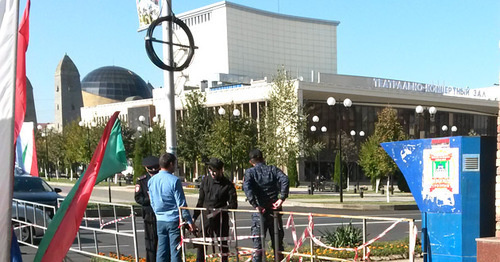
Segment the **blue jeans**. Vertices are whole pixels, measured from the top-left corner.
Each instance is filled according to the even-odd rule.
[[[158,245],[156,260],[158,262],[178,262],[182,261],[181,253],[181,249],[177,249],[181,239],[180,234],[179,223],[175,222],[157,221]]]

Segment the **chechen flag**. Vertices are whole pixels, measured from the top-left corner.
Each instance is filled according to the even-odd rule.
[[[119,112],[115,112],[108,122],[90,163],[83,175],[79,178],[74,186],[68,194],[57,211],[47,229],[43,238],[40,243],[34,261],[55,262],[62,261],[74,241],[78,231],[86,208],[93,189],[94,185],[119,172],[125,170],[127,163],[121,131],[121,124],[118,118]]]

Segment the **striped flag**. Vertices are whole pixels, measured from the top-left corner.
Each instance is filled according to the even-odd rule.
[[[17,138],[22,128],[25,116],[26,110],[26,52],[28,47],[29,37],[29,20],[30,0],[27,0],[26,6],[24,12],[23,17],[20,24],[18,32],[17,53],[17,65],[16,78],[15,121],[14,137]]]
[[[93,189],[94,185],[115,174],[125,169],[127,164],[124,145],[122,140],[120,119],[117,119],[119,112],[115,112],[108,122],[90,163],[82,176],[77,181],[75,185],[68,194],[53,218],[39,246],[34,261],[54,262],[63,260],[72,244],[77,234],[87,205]]]
[[[11,215],[14,155],[14,113],[16,66],[16,46],[18,14],[18,1],[14,0],[0,0],[0,62],[0,101],[0,138],[0,149],[0,166],[3,166],[0,170],[0,210],[3,210],[0,214],[0,261],[8,261],[11,259],[10,255],[12,231],[11,224]]]
[[[38,168],[36,150],[34,135],[34,122],[24,122],[22,126],[21,132],[20,132],[16,142],[16,151],[15,149],[16,157],[16,167],[17,167],[30,174],[33,176],[38,176]]]

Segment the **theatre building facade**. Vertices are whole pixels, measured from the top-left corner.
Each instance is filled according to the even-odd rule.
[[[483,91],[390,79],[338,74],[337,69],[337,28],[341,22],[337,21],[291,16],[255,9],[225,1],[215,3],[177,15],[189,26],[195,40],[196,55],[188,68],[174,75],[177,117],[181,117],[186,93],[194,89],[201,90],[206,96],[206,106],[216,108],[234,103],[241,111],[259,122],[267,104],[269,93],[273,86],[272,79],[278,68],[285,68],[294,82],[299,102],[308,109],[308,125],[317,129],[309,134],[327,145],[315,159],[303,159],[300,163],[299,176],[300,181],[307,181],[319,173],[327,178],[332,173],[339,132],[344,131],[349,135],[353,130],[356,143],[361,143],[369,136],[373,134],[378,112],[389,105],[397,110],[400,123],[410,138],[436,137],[454,135],[495,135],[498,102],[488,98]],[[117,109],[121,110],[121,118],[135,128],[138,124],[137,115],[149,115],[150,119],[157,115],[163,122],[162,115],[167,113],[164,88],[152,89],[153,98],[80,108],[83,121],[104,120]],[[326,103],[329,96],[339,101],[352,100],[351,108],[346,108],[340,103],[332,107]],[[311,121],[313,116],[318,116],[318,122]]]
[[[316,132],[310,131],[310,135],[327,145],[316,158],[301,160],[299,171],[300,181],[308,181],[316,176],[330,177],[333,172],[333,168],[339,133],[344,132],[348,135],[354,134],[353,139],[358,147],[368,136],[373,135],[378,112],[389,106],[397,110],[399,122],[411,139],[434,137],[479,135],[490,136],[496,135],[496,120],[499,102],[487,99],[484,93],[451,87],[379,78],[320,73],[313,76],[313,81],[293,80],[299,101],[307,109],[308,127],[315,126]],[[245,84],[239,84],[207,88],[203,90],[206,96],[206,107],[215,108],[225,105],[234,104],[243,114],[251,117],[259,122],[267,105],[268,95],[274,84],[266,79]],[[154,89],[152,102],[161,119],[161,112],[165,112],[164,103],[164,89]],[[176,99],[177,117],[181,117],[183,99],[186,93]],[[326,100],[332,96],[337,102],[335,106],[328,105]],[[348,100],[352,101],[351,107],[345,107],[342,102]],[[317,116],[317,122],[313,121],[313,116]],[[422,108],[421,113],[417,107]]]

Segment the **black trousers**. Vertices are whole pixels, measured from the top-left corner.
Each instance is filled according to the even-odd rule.
[[[205,237],[209,238],[212,237],[229,237],[229,216],[227,212],[222,212],[210,218],[204,218],[204,227]],[[209,245],[205,246],[208,250],[212,249],[214,253],[229,253],[229,247],[227,241],[219,241],[221,242],[214,241],[212,246]],[[205,261],[205,256],[204,249],[203,245],[197,245],[197,262],[201,262]],[[222,261],[228,261],[228,256],[222,256]],[[201,233],[199,236],[200,237],[204,236]]]
[[[154,212],[146,212],[144,216],[144,229],[145,235],[146,257],[146,261],[149,262],[156,262],[156,257],[158,240],[157,233],[157,227],[156,218]]]

